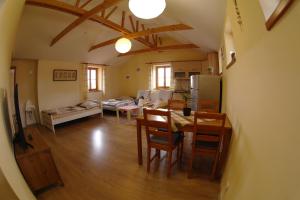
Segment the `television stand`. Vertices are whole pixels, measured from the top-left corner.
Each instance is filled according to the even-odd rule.
[[[50,147],[46,144],[41,136],[39,130],[35,125],[30,127],[26,128],[24,132],[26,140],[31,144],[33,148],[24,149],[16,143],[14,146],[16,160],[21,171],[27,183],[33,192],[36,193],[41,190],[50,187],[48,186],[53,186],[58,185],[63,186],[63,182],[56,167],[55,163],[53,159]]]

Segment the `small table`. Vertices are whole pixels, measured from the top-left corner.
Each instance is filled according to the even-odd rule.
[[[131,113],[135,111],[138,111],[139,109],[140,108],[136,105],[127,105],[129,106],[124,106],[117,108],[116,112],[118,121],[119,119],[119,111],[123,111],[127,112],[127,119],[130,120],[131,120]]]

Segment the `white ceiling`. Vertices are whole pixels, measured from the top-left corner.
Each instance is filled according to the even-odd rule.
[[[112,64],[116,62],[120,62],[128,57],[117,58],[118,53],[114,49],[113,45],[107,46],[88,53],[88,49],[93,45],[121,35],[121,34],[97,23],[88,20],[77,27],[65,36],[52,47],[49,46],[52,39],[69,24],[78,17],[65,13],[49,9],[34,6],[26,5],[21,19],[16,41],[14,56],[16,58],[47,59]],[[226,1],[222,0],[166,0],[167,4],[165,12],[157,18],[152,20],[139,20],[150,28],[165,25],[180,23],[184,23],[195,28],[192,30],[159,34],[163,38],[163,42],[171,38],[179,43],[193,43],[201,47],[201,50],[208,51],[219,49],[224,23]],[[118,6],[118,10],[109,19],[119,24],[121,19],[121,13],[123,9],[129,13],[128,5],[128,0],[123,0]],[[140,42],[133,41],[133,49],[146,48]],[[85,8],[88,10],[103,0],[94,0]],[[61,0],[74,5],[76,0]],[[126,28],[131,30],[128,18],[126,18]],[[80,1],[85,2],[85,0]]]

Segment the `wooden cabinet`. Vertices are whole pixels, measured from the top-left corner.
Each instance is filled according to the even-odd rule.
[[[216,52],[211,52],[213,53],[208,53],[208,67],[212,67],[212,72],[209,73],[215,74],[219,74],[219,64],[218,53]]]
[[[28,147],[28,149],[24,150],[17,145],[15,145],[15,150],[16,160],[23,175],[27,183],[33,192],[36,192],[42,189],[52,185],[63,185],[63,182],[56,167],[55,163],[53,159],[50,147],[45,143],[40,135],[39,130],[35,127],[30,127],[25,130],[25,136],[27,140],[33,147],[33,148]]]
[[[207,54],[207,58],[206,60],[198,61],[191,61],[172,63],[173,69],[173,76],[174,80],[175,92],[187,92],[189,91],[190,77],[191,75],[208,74],[218,74],[219,72],[218,52],[212,52]]]
[[[201,70],[201,74],[210,74],[208,62],[207,60],[202,62]]]

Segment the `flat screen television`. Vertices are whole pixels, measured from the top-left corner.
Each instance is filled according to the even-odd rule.
[[[18,85],[16,83],[14,91],[14,99],[15,111],[17,127],[15,136],[13,142],[14,140],[14,144],[18,144],[19,146],[25,150],[26,149],[33,146],[28,143],[27,142],[24,134],[24,130],[22,124],[19,105],[18,89]]]

